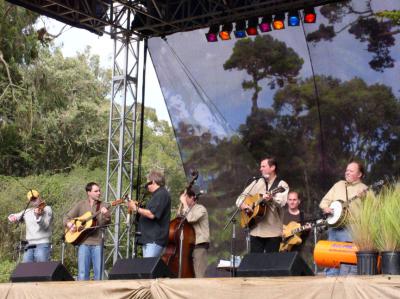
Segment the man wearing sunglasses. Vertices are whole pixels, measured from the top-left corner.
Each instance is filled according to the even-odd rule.
[[[139,206],[137,202],[133,201],[129,201],[128,206],[139,215],[138,232],[142,233],[138,237],[138,244],[143,245],[143,257],[156,257],[161,256],[168,243],[168,239],[171,208],[171,199],[169,194],[165,187],[165,179],[162,173],[152,170],[147,177],[146,188],[152,195],[144,208]]]

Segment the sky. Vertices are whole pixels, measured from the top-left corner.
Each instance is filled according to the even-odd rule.
[[[60,47],[64,56],[69,57],[75,56],[79,52],[83,52],[86,47],[90,45],[92,54],[99,55],[102,68],[112,68],[113,58],[113,41],[109,35],[98,36],[86,30],[67,26],[62,34],[54,40],[54,46]],[[159,118],[170,122],[169,116],[154,69],[150,56],[147,59],[148,62],[146,82],[145,101],[145,105],[156,109],[156,112]],[[44,22],[48,32],[53,35],[57,35],[65,25],[62,23],[50,18],[45,17],[41,17],[37,24],[38,28],[43,27]],[[138,98],[141,99],[141,83],[139,82]]]

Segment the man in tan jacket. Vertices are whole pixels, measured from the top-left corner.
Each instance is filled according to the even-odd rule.
[[[203,205],[197,203],[197,201],[199,194],[196,194],[192,189],[188,189],[180,196],[180,200],[182,204],[183,208],[180,214],[186,216],[187,221],[192,225],[195,231],[195,247],[192,254],[193,258],[193,262],[195,275],[196,278],[203,277],[204,278],[208,263],[208,251],[210,239],[209,224],[208,213],[206,209]]]
[[[334,184],[332,188],[328,192],[321,201],[319,206],[324,214],[328,215],[334,211],[330,208],[331,203],[338,200],[346,202],[357,197],[359,197],[369,188],[361,182],[364,175],[364,167],[359,161],[352,161],[346,166],[345,176],[345,180],[341,180]],[[351,242],[352,239],[346,227],[334,228],[332,227],[328,229],[328,240],[344,242]],[[348,265],[344,266],[339,269],[330,268],[326,270],[326,276],[333,276],[341,274],[354,274],[356,270]]]
[[[263,194],[264,203],[266,206],[266,215],[257,223],[255,227],[250,229],[250,252],[253,253],[274,252],[278,252],[282,238],[282,215],[283,217],[282,208],[286,203],[289,190],[288,184],[277,176],[278,165],[275,158],[269,157],[260,161],[260,167],[261,177],[256,179],[250,183],[236,200],[236,205],[242,210],[252,211],[252,208],[244,202],[246,197],[258,194]],[[285,192],[280,192],[273,195],[267,193],[277,188],[278,187],[283,187]]]

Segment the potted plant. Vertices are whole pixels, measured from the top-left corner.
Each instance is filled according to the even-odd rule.
[[[349,220],[348,227],[354,243],[358,247],[357,258],[357,270],[359,275],[372,275],[377,274],[377,266],[378,250],[375,242],[376,236],[379,232],[378,214],[377,213],[379,202],[373,192],[367,192],[366,196],[361,200],[356,201],[351,204],[349,208]]]
[[[380,233],[375,235],[377,247],[381,253],[381,273],[384,274],[400,275],[400,231],[398,223],[398,219],[400,212],[400,185],[397,185],[384,189],[378,197],[379,207],[378,213]]]

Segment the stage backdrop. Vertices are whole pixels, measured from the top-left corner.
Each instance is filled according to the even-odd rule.
[[[195,168],[200,171],[200,185],[207,193],[200,201],[209,209],[212,239],[212,261],[219,258],[228,258],[230,245],[231,225],[227,230],[223,228],[234,208],[234,203],[249,178],[258,174],[260,158],[273,155],[278,159],[280,176],[287,181],[291,189],[300,192],[303,200],[302,206],[309,217],[318,217],[320,200],[334,182],[342,178],[347,161],[355,156],[365,162],[367,171],[366,182],[370,183],[380,178],[398,176],[400,169],[400,103],[400,27],[375,15],[378,11],[400,9],[400,1],[354,0],[316,7],[317,22],[263,34],[250,38],[207,43],[205,36],[207,29],[175,34],[164,39],[152,38],[149,42],[150,51],[175,132],[186,173]],[[241,253],[244,249],[243,234],[236,245]]]

